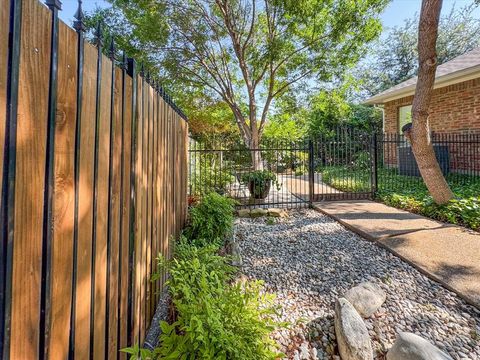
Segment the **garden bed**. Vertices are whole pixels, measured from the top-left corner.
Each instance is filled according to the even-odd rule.
[[[387,299],[383,306],[366,322],[377,358],[382,359],[385,353],[392,345],[398,331],[410,331],[418,334],[448,353],[455,359],[480,359],[480,311],[469,305],[455,295],[385,250],[347,230],[332,219],[313,210],[289,211],[289,218],[274,218],[241,219],[237,222],[235,234],[243,260],[241,270],[243,276],[250,280],[264,280],[266,290],[277,294],[276,302],[282,309],[277,320],[291,323],[290,328],[276,331],[273,336],[290,359],[332,359],[338,355],[335,338],[334,323],[334,300],[359,282],[371,281],[380,285],[387,292]]]
[[[414,177],[397,175],[394,170],[378,169],[377,199],[388,205],[402,209],[441,221],[464,226],[479,231],[480,227],[480,178],[471,176],[455,174],[447,176],[447,180],[456,198],[445,205],[436,205],[420,178]],[[322,169],[322,181],[338,190],[356,192],[371,188],[370,171],[339,167],[330,167]]]

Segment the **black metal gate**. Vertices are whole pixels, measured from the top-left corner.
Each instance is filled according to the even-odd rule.
[[[313,158],[315,163],[313,168],[314,188],[313,202],[333,200],[348,200],[371,199],[375,191],[376,175],[376,135],[349,128],[341,128],[333,132],[324,134],[315,140]]]
[[[350,129],[340,129],[316,139],[296,142],[276,141],[263,141],[259,149],[248,149],[241,143],[216,142],[208,144],[191,141],[189,153],[189,195],[191,200],[213,191],[235,198],[239,207],[288,207],[307,206],[317,201],[336,200],[371,199],[375,186],[375,145],[374,136]],[[255,166],[267,171],[272,180],[266,180],[266,185],[261,185],[261,190],[252,179],[256,172],[252,161],[254,153],[260,154],[261,166]]]

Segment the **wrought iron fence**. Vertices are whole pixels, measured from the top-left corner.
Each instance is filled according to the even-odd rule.
[[[350,128],[339,128],[334,131],[328,132],[314,139],[296,142],[274,141],[264,141],[259,149],[249,149],[242,143],[229,144],[219,143],[206,145],[194,142],[190,143],[189,182],[189,194],[193,199],[211,191],[215,191],[237,199],[239,206],[283,207],[304,206],[317,201],[369,199],[373,198],[381,192],[427,191],[418,169],[410,144],[403,135],[370,133]],[[480,183],[480,134],[438,134],[432,134],[434,149],[441,168],[452,188]],[[262,160],[260,168],[268,172],[264,173],[261,181],[252,161],[253,153],[259,153]]]
[[[377,134],[375,138],[378,160],[376,164],[377,172],[377,191],[389,191],[389,192],[424,189],[425,185],[421,176],[411,147],[404,135],[394,134]],[[480,134],[450,133],[433,133],[431,138],[438,163],[449,184],[453,187],[467,185],[480,182]]]
[[[305,204],[310,200],[308,174],[309,142],[305,141],[294,143],[278,141],[265,142],[257,149],[248,149],[243,143],[235,143],[228,146],[219,143],[207,145],[191,141],[190,146],[189,177],[189,195],[193,198],[198,197],[213,191],[229,196],[237,200],[239,206],[274,207],[289,207]],[[260,155],[261,163],[254,166],[253,159],[256,153]]]

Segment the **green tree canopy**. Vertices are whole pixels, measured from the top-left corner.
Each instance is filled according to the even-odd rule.
[[[109,28],[131,44],[131,51],[141,53],[140,57],[162,69],[162,79],[176,89],[189,88],[198,89],[211,99],[224,102],[229,107],[242,138],[247,146],[256,147],[260,141],[272,103],[298,84],[307,84],[317,81],[329,81],[357,61],[365,53],[366,45],[379,35],[381,28],[378,16],[388,0],[184,0],[112,0],[113,8],[104,18]]]
[[[361,62],[354,72],[355,76],[362,81],[360,98],[369,97],[416,75],[418,70],[418,54],[417,50],[418,26],[418,13],[411,18],[407,19],[402,26],[393,27],[385,38],[378,40],[372,48],[370,55]],[[441,64],[475,48],[480,46],[480,20],[473,12],[478,5],[472,4],[459,8],[452,7],[450,12],[441,16],[437,44],[438,63]]]

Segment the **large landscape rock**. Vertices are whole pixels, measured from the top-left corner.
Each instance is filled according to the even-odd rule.
[[[287,213],[284,209],[274,208],[269,208],[268,211],[268,215],[272,217],[285,217],[288,215]]]
[[[255,208],[250,211],[250,216],[253,218],[265,216],[269,215],[268,214],[267,210],[262,208]]]
[[[439,349],[423,338],[412,333],[404,332],[400,332],[392,348],[387,352],[387,360],[452,360],[452,358],[447,354]]]
[[[386,300],[386,294],[380,286],[376,284],[369,282],[363,282],[347,291],[344,296],[354,307],[362,317],[367,318],[371,316]]]
[[[344,298],[337,298],[335,306],[335,331],[340,355],[342,360],[369,360],[373,359],[373,354],[370,337],[369,336],[368,331],[361,317],[350,303]]]
[[[247,218],[250,217],[250,209],[239,209],[237,212],[238,216],[243,218]]]

